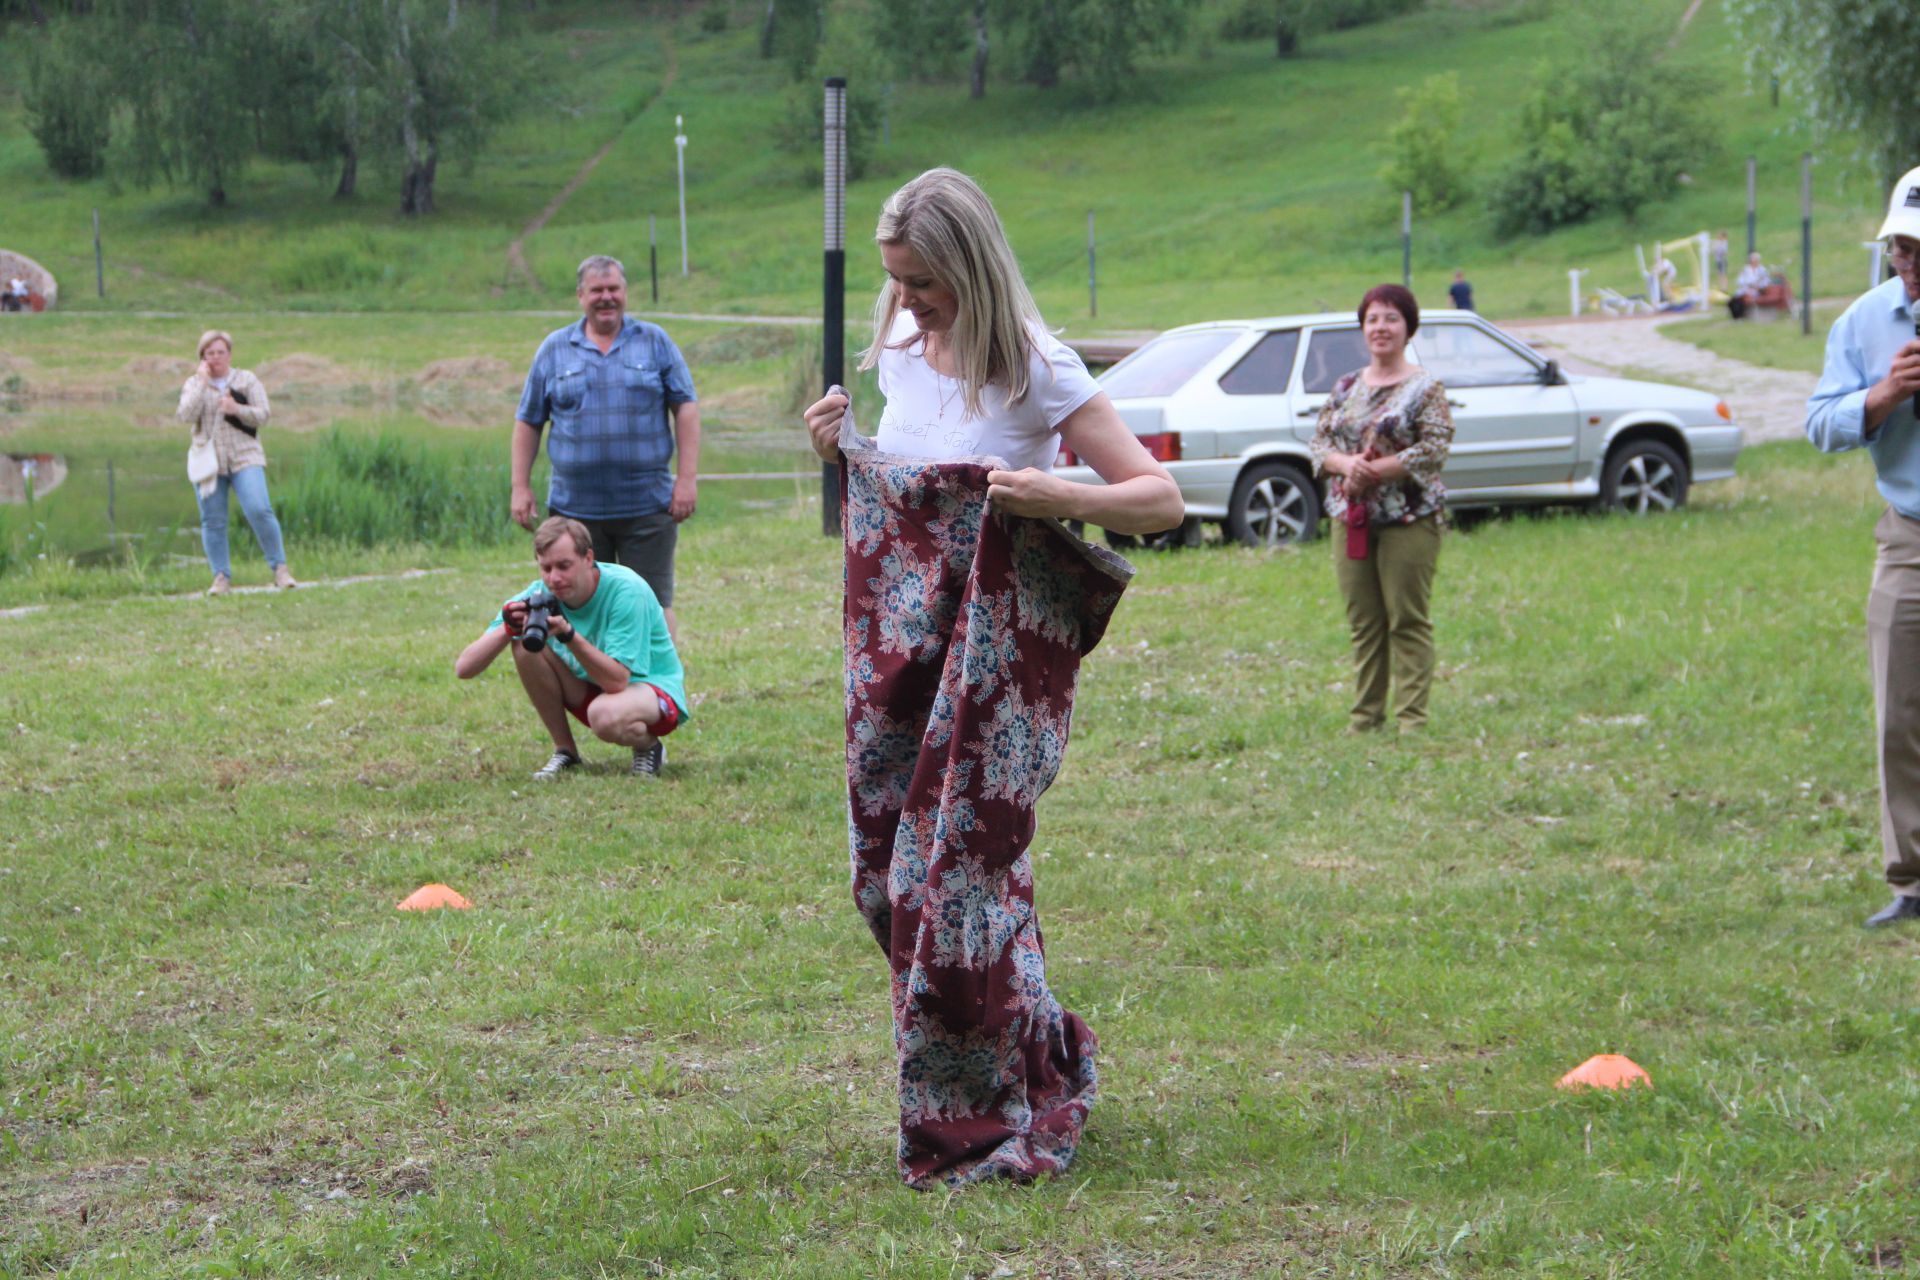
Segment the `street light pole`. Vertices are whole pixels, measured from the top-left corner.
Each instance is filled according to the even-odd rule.
[[[686,207],[684,155],[688,139],[684,131],[684,117],[676,114],[676,134],[675,138],[679,199],[680,233],[682,254],[682,277],[690,275]]]

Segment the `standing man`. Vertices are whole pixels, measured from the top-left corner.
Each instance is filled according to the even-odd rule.
[[[1878,551],[1868,604],[1867,625],[1875,699],[1885,875],[1895,897],[1865,922],[1869,928],[1920,918],[1920,422],[1916,422],[1915,397],[1920,391],[1920,340],[1916,339],[1916,308],[1920,293],[1920,167],[1897,182],[1880,233],[1897,276],[1859,297],[1833,325],[1827,342],[1823,375],[1808,403],[1807,437],[1827,453],[1866,447],[1874,463],[1878,488],[1889,505],[1874,529]]]
[[[664,610],[669,629],[677,637],[677,622],[672,608],[677,525],[695,513],[701,429],[695,388],[683,356],[662,328],[627,316],[624,266],[615,258],[599,255],[587,257],[577,268],[576,294],[584,319],[552,333],[540,345],[530,368],[513,429],[511,468],[511,515],[523,528],[534,529],[537,514],[530,477],[542,431],[550,421],[548,513],[576,519],[588,529],[597,560],[629,567],[645,579]]]
[[[1472,286],[1467,280],[1463,269],[1456,269],[1452,282],[1448,288],[1451,302],[1456,309],[1466,311],[1474,311],[1474,306]]]

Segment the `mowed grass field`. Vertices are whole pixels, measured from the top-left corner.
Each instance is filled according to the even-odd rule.
[[[1685,516],[1642,523],[1572,514],[1485,522],[1447,542],[1435,599],[1441,664],[1431,732],[1411,739],[1343,736],[1348,652],[1325,542],[1270,557],[1230,548],[1150,554],[1086,672],[1066,770],[1043,804],[1034,854],[1054,987],[1101,1036],[1102,1097],[1070,1177],[926,1196],[897,1183],[886,967],[848,901],[842,788],[837,551],[803,503],[695,524],[682,541],[680,615],[696,709],[657,785],[627,778],[622,753],[590,745],[588,775],[545,789],[527,779],[546,751],[506,669],[462,685],[449,663],[531,566],[503,552],[454,554],[430,577],[217,601],[131,596],[0,619],[0,783],[0,1273],[9,1276],[910,1277],[1569,1276],[1801,1277],[1914,1272],[1915,933],[1858,928],[1882,899],[1862,615],[1878,507],[1864,463],[1782,444],[1750,451],[1737,482],[1703,487]],[[1557,1076],[1599,1051],[1631,1054],[1657,1086],[1621,1097],[1557,1093]],[[402,915],[394,904],[424,881],[450,882],[475,910]]]
[[[1814,135],[1792,95],[1774,107],[1723,0],[1634,0],[1607,4],[1529,0],[1432,0],[1420,11],[1390,22],[1310,37],[1303,58],[1277,61],[1267,40],[1220,40],[1221,3],[1197,4],[1184,49],[1147,58],[1117,100],[1100,104],[1074,83],[1049,92],[997,79],[979,102],[957,81],[927,82],[927,59],[903,50],[889,110],[888,139],[864,142],[865,175],[848,188],[849,300],[856,313],[882,279],[868,239],[885,195],[923,167],[951,163],[979,177],[996,201],[1046,316],[1069,329],[1154,328],[1229,316],[1347,308],[1374,282],[1401,278],[1400,200],[1379,178],[1389,131],[1404,110],[1395,92],[1449,69],[1461,76],[1469,190],[1454,210],[1416,210],[1414,287],[1437,301],[1456,266],[1470,272],[1479,308],[1495,317],[1554,315],[1567,305],[1569,268],[1587,269],[1585,288],[1642,289],[1632,246],[1725,227],[1743,244],[1746,156],[1759,159],[1759,245],[1771,263],[1799,262],[1799,154],[1815,152],[1816,289],[1862,274],[1858,242],[1876,226],[1885,180],[1864,173],[1852,138]],[[544,6],[512,37],[529,73],[519,110],[478,160],[451,154],[441,166],[438,215],[410,223],[396,215],[395,176],[370,156],[357,200],[332,201],[333,173],[259,162],[230,187],[231,208],[207,210],[201,191],[54,180],[25,126],[17,81],[0,86],[0,184],[9,193],[3,242],[42,261],[61,278],[63,307],[186,311],[213,321],[256,310],[461,310],[566,305],[575,264],[588,253],[615,252],[633,269],[635,309],[654,308],[644,284],[649,214],[658,216],[662,310],[816,315],[820,304],[821,202],[817,156],[781,149],[779,132],[818,118],[817,85],[796,95],[782,65],[756,56],[760,4]],[[1513,154],[1520,111],[1535,70],[1602,38],[1614,10],[1676,32],[1665,67],[1674,80],[1702,84],[1716,148],[1700,156],[1682,189],[1631,221],[1611,216],[1540,238],[1499,238],[1484,197]],[[524,250],[537,287],[508,270],[507,246],[602,146],[607,155]],[[684,115],[691,276],[680,276],[674,118]],[[95,299],[90,217],[97,206],[105,227],[108,300]],[[1091,314],[1085,241],[1090,211],[1099,237],[1099,315]],[[717,33],[702,24],[723,7],[731,21]]]

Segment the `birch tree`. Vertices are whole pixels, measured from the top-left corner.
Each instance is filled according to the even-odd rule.
[[[1907,0],[1731,0],[1729,5],[1750,47],[1749,63],[1756,71],[1779,72],[1786,88],[1804,104],[1808,115],[1828,132],[1855,140],[1881,177],[1889,183],[1920,161],[1920,118],[1904,88],[1920,55],[1920,7]]]

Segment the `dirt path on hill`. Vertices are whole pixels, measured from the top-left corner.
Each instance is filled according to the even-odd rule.
[[[539,285],[523,252],[526,240],[540,232],[568,201],[624,135],[633,122],[630,121],[594,153],[536,216],[525,225],[507,248],[507,282],[537,292]],[[643,119],[674,85],[677,79],[677,49],[669,27],[665,36],[666,70],[659,89],[634,120]],[[505,291],[503,287],[494,289],[496,296]]]
[[[1727,401],[1749,444],[1802,437],[1807,400],[1818,380],[1814,374],[1762,367],[1715,353],[1662,333],[1662,328],[1694,323],[1696,319],[1658,316],[1600,320],[1532,321],[1502,324],[1502,328],[1558,360],[1569,372],[1617,376],[1680,383],[1716,394]]]

